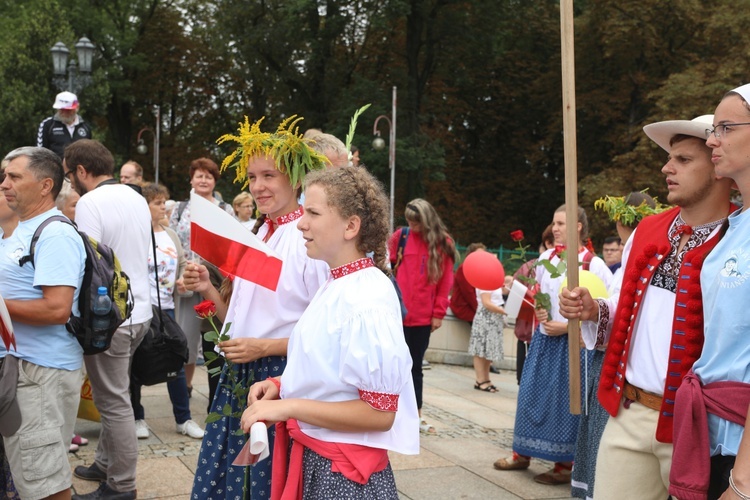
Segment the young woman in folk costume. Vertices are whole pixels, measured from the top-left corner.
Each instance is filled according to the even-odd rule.
[[[307,257],[302,233],[296,226],[304,211],[298,202],[302,182],[309,171],[324,169],[326,159],[313,151],[294,127],[298,121],[291,117],[283,122],[274,134],[260,131],[261,120],[251,125],[246,118],[237,135],[224,135],[218,142],[232,141],[239,144],[238,149],[224,160],[221,169],[236,168],[236,182],[243,182],[247,185],[262,215],[255,227],[257,234],[280,256],[283,264],[276,292],[237,277],[233,279],[231,298],[225,302],[217,289],[211,285],[206,267],[189,265],[184,278],[186,286],[216,303],[217,315],[225,324],[232,323],[229,332],[230,340],[219,343],[220,352],[239,369],[239,381],[245,387],[267,378],[281,375],[285,368],[288,339],[294,326],[317,291],[330,275],[327,263]],[[194,499],[270,498],[271,458],[249,467],[231,466],[245,442],[245,436],[235,434],[241,428],[239,419],[228,416],[208,425],[198,460],[192,495]],[[213,412],[221,413],[224,405],[231,405],[233,412],[244,410],[246,401],[239,401],[224,384],[230,383],[226,365],[211,406]],[[272,447],[274,432],[269,432],[269,441]]]
[[[418,417],[410,371],[412,361],[403,335],[400,306],[394,287],[386,275],[386,239],[388,235],[388,201],[379,183],[364,169],[345,167],[339,169],[313,173],[306,180],[304,216],[298,222],[310,257],[323,260],[330,266],[332,276],[319,291],[297,324],[289,340],[288,363],[283,376],[253,384],[248,399],[249,405],[242,418],[242,426],[246,433],[255,422],[278,423],[273,475],[273,498],[331,498],[398,499],[387,450],[416,455],[419,450]],[[290,436],[292,440],[291,453],[285,444]]]
[[[458,257],[454,243],[441,219],[432,205],[425,200],[417,198],[406,204],[405,214],[409,228],[401,228],[393,233],[388,242],[389,258],[402,294],[407,313],[403,321],[405,338],[412,357],[412,376],[419,410],[421,415],[423,378],[422,361],[428,345],[431,332],[439,328],[446,313],[449,302],[449,295],[453,282],[453,266]],[[435,428],[421,419],[420,430],[429,433],[435,432]]]
[[[566,274],[554,279],[544,266],[538,265],[536,269],[536,279],[540,287],[540,292],[550,296],[551,309],[549,313],[543,309],[537,309],[536,314],[539,325],[533,334],[520,385],[514,433],[512,457],[498,459],[493,466],[500,470],[515,470],[529,468],[531,456],[555,462],[554,469],[535,476],[535,481],[545,484],[564,484],[570,482],[572,464],[575,448],[579,417],[569,412],[567,321],[559,313],[558,294]],[[584,210],[578,207],[578,232],[578,261],[582,264],[581,268],[593,272],[608,287],[612,279],[612,274],[602,259],[591,254],[582,244],[588,234],[588,221]],[[539,258],[540,262],[546,259],[556,266],[560,261],[560,253],[566,250],[566,214],[564,205],[556,210],[553,216],[552,230],[556,246],[542,253]],[[580,371],[584,373],[584,363],[588,355],[582,350]],[[581,377],[582,385],[586,378]]]
[[[669,493],[678,498],[743,499],[750,497],[750,435],[748,431],[750,408],[750,343],[748,339],[750,284],[750,217],[747,208],[750,195],[750,84],[745,84],[725,94],[713,114],[713,127],[707,130],[707,144],[712,150],[711,156],[716,176],[733,179],[745,202],[744,207],[732,212],[725,224],[723,237],[706,257],[701,270],[700,279],[703,296],[704,340],[702,353],[682,381],[675,398],[674,447]]]

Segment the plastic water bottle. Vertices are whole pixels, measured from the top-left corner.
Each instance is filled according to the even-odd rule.
[[[98,348],[102,348],[106,347],[106,330],[110,322],[109,317],[112,306],[111,300],[107,294],[107,287],[99,287],[96,298],[92,306],[93,314],[92,326],[94,334],[92,341],[92,346]]]

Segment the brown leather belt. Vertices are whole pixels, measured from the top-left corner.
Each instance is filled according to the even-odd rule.
[[[662,396],[649,392],[632,385],[626,381],[625,383],[623,393],[624,397],[628,400],[637,402],[647,407],[656,411],[660,411],[662,403]],[[626,400],[626,406],[630,405]]]

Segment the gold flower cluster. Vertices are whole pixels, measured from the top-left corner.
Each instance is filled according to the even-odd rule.
[[[222,172],[229,168],[235,169],[235,183],[243,182],[242,189],[248,186],[247,169],[250,159],[254,157],[268,157],[273,159],[277,169],[287,175],[291,184],[298,187],[304,179],[306,172],[323,169],[328,161],[326,157],[312,149],[309,144],[314,141],[304,138],[299,132],[298,123],[304,118],[293,115],[281,122],[275,133],[262,132],[260,126],[265,117],[251,124],[247,116],[239,126],[237,134],[226,134],[217,139],[217,144],[221,145],[226,142],[234,142],[238,144],[237,148],[222,161],[221,168]]]

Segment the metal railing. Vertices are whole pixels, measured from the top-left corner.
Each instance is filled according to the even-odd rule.
[[[538,252],[528,251],[526,252],[524,261],[512,258],[513,255],[518,255],[519,252],[517,247],[507,248],[501,245],[499,248],[488,248],[487,251],[496,255],[502,263],[507,274],[515,272],[524,262],[538,257],[540,255]],[[460,261],[454,264],[454,271],[465,258],[467,247],[456,243],[456,247],[461,257]]]

